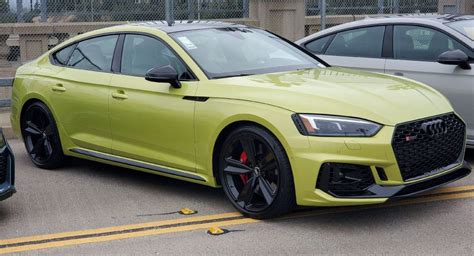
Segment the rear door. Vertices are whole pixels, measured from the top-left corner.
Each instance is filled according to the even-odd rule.
[[[50,88],[50,101],[56,114],[60,120],[60,123],[66,131],[73,143],[77,146],[102,152],[110,152],[111,148],[111,142],[109,116],[108,110],[109,98],[109,85],[111,77],[111,66],[118,35],[107,35],[92,38],[81,41],[54,54],[53,57],[56,65],[61,67],[56,68],[55,81],[51,81]]]
[[[438,56],[442,53],[451,50],[458,49],[464,52],[474,60],[474,55],[472,50],[463,45],[451,36],[440,31],[427,27],[408,25],[396,25],[393,31],[393,59],[388,59],[386,63],[386,73],[393,74],[407,77],[429,85],[438,90],[448,98],[457,113],[459,113],[467,123],[468,129],[468,137],[474,140],[474,69],[466,70],[454,65],[448,65],[437,63]]]
[[[331,65],[336,66],[361,69],[369,71],[384,72],[385,58],[383,58],[383,47],[385,30],[385,26],[372,26],[352,29],[341,32],[314,40],[305,44],[304,47]]]

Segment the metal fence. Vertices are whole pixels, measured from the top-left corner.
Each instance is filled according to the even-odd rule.
[[[324,28],[346,22],[363,18],[368,15],[406,14],[422,13],[474,13],[474,0],[468,0],[0,0],[0,78],[12,77],[19,65],[33,59],[57,44],[75,35],[99,28],[127,22],[154,20],[202,20],[213,19],[224,20],[258,26],[268,29],[294,40]],[[0,100],[9,97],[9,89],[0,86]]]

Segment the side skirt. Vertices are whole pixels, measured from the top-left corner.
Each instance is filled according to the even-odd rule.
[[[178,177],[190,179],[203,182],[207,182],[208,181],[201,176],[182,171],[170,169],[163,167],[155,165],[129,159],[118,157],[111,155],[93,151],[77,148],[74,148],[69,151],[79,154],[95,158],[109,161],[126,165],[145,169],[153,171],[158,173],[176,176]]]

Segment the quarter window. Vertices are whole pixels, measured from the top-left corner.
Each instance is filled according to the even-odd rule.
[[[305,45],[306,50],[307,49],[313,53],[318,54],[322,54],[327,44],[329,43],[332,36],[325,36],[327,37],[320,38],[310,42]]]
[[[437,61],[439,55],[444,52],[457,49],[461,50],[469,56],[469,50],[465,47],[445,34],[436,30],[424,27],[414,26],[395,26],[394,31],[394,58],[397,59],[413,60],[418,61]]]
[[[54,60],[55,63],[61,65],[66,65],[70,56],[72,52],[76,46],[76,44],[74,44],[60,50],[53,54]]]
[[[191,77],[185,66],[175,54],[162,42],[154,38],[147,36],[130,34],[132,35],[126,35],[123,50],[121,66],[121,73],[129,75],[144,76],[149,69],[170,65],[178,72],[179,79],[190,79]]]
[[[112,35],[110,36],[104,36],[86,40],[79,42],[73,52],[68,62],[68,66],[77,68],[82,69],[94,71],[111,71],[112,62],[114,51],[118,36],[116,35]]]
[[[384,31],[385,30],[384,26],[380,26],[376,27],[369,27],[357,29],[352,30],[338,33],[328,48],[325,54],[328,55],[344,56],[359,57],[376,58],[380,58],[382,54]]]

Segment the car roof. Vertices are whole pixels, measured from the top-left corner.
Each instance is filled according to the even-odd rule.
[[[144,27],[155,28],[160,30],[166,33],[171,33],[184,31],[205,29],[220,28],[230,28],[228,27],[243,28],[248,27],[248,26],[240,24],[224,22],[219,21],[203,20],[179,20],[170,25],[167,21],[152,21],[132,23],[125,25],[132,26],[139,26]]]
[[[364,19],[346,23],[323,30],[299,40],[295,42],[298,44],[302,44],[310,40],[340,31],[357,27],[360,27],[376,25],[399,24],[413,24],[430,26],[440,28],[445,31],[461,40],[472,48],[474,48],[474,42],[457,31],[445,25],[448,23],[463,20],[474,20],[474,15],[449,15],[427,14],[416,14],[414,15],[396,15],[384,16],[368,17]]]

